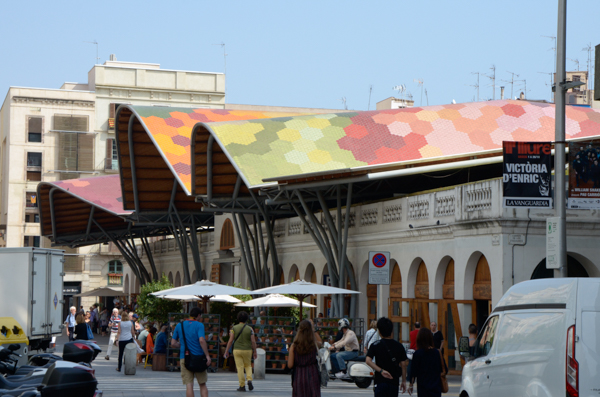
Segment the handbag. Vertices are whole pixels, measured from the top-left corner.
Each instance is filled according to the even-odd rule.
[[[232,354],[234,346],[238,339],[241,335],[243,332],[243,331],[247,324],[244,324],[244,325],[240,331],[240,332],[236,337],[233,342],[229,353]],[[232,329],[233,331],[233,328]]]
[[[181,322],[182,336],[185,344],[184,359],[185,368],[191,372],[196,373],[205,372],[208,367],[207,363],[207,359],[205,355],[194,355],[189,351],[184,329],[184,321]]]
[[[92,340],[94,339],[94,335],[92,330],[89,324],[86,324],[87,332],[87,336],[88,340]]]
[[[440,353],[441,366],[442,372],[440,376],[441,380],[441,389],[442,393],[446,393],[449,391],[449,387],[448,382],[446,377],[445,364],[440,350],[439,355]]]

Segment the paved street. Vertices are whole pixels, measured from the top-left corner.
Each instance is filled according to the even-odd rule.
[[[115,371],[118,354],[118,349],[113,348],[111,359],[106,361],[102,352],[93,363],[99,383],[99,389],[103,390],[105,397],[127,396],[144,397],[158,397],[162,396],[175,397],[185,397],[185,389],[181,382],[180,372],[162,372],[152,371],[150,367],[144,369],[142,364],[137,366],[136,375],[128,376]],[[289,375],[268,374],[266,380],[258,380],[254,382],[255,390],[246,394],[252,393],[257,396],[291,396],[292,392]],[[210,396],[225,397],[238,397],[242,394],[235,391],[238,386],[236,374],[220,371],[216,373],[209,373],[208,387]],[[339,381],[334,381],[329,383],[328,387],[322,389],[322,396],[332,397],[337,396],[352,397],[373,395],[372,387],[365,389],[360,389],[353,384]],[[457,396],[461,379],[457,376],[449,377],[450,385],[450,391],[446,396]],[[97,341],[105,352],[108,341],[107,337],[97,337]],[[63,345],[68,339],[64,336],[57,340],[57,351],[61,353]],[[197,397],[200,395],[196,384],[195,388]]]

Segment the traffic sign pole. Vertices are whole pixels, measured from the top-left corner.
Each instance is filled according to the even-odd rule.
[[[377,284],[377,319],[386,316],[387,301],[383,299],[384,293],[384,286],[390,284],[390,253],[382,251],[371,251],[369,254],[369,284]]]

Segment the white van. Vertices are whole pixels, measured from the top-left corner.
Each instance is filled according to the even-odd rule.
[[[600,278],[563,278],[533,280],[520,283],[510,288],[501,299],[481,331],[473,348],[469,349],[468,337],[461,338],[459,345],[460,354],[470,360],[463,368],[460,396],[480,397],[485,396],[600,396]]]

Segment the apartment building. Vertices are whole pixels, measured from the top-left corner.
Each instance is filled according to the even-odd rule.
[[[0,110],[0,246],[15,247],[29,246],[50,247],[50,240],[40,237],[39,216],[37,205],[36,189],[38,182],[80,178],[119,172],[115,138],[114,120],[116,108],[121,104],[200,108],[225,108],[225,74],[161,69],[159,64],[120,62],[112,55],[110,60],[101,65],[94,65],[88,73],[88,83],[64,83],[59,89],[10,87]],[[78,250],[65,247],[68,255],[65,267],[65,294],[71,294],[103,286],[120,287],[123,282],[123,265],[119,260],[120,253],[108,245],[87,247]]]

